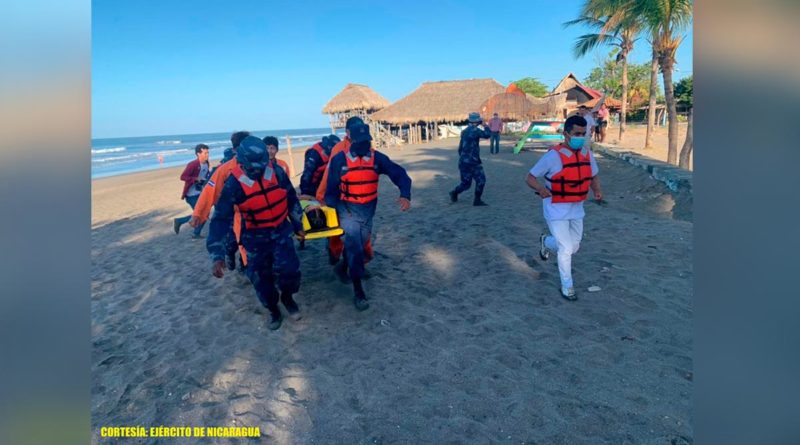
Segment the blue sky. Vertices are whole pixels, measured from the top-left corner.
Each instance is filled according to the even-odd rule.
[[[328,2],[206,1],[96,0],[92,2],[92,135],[96,138],[231,131],[235,129],[283,129],[327,126],[327,116],[320,113],[323,105],[349,82],[367,84],[392,102],[408,94],[425,81],[492,77],[504,85],[521,77],[535,76],[551,88],[570,70],[583,79],[609,49],[604,47],[581,59],[574,59],[571,51],[575,38],[587,30],[578,27],[562,28],[562,23],[575,17],[582,2],[577,0],[496,2],[458,1]],[[692,30],[686,30],[686,40],[678,51],[676,79],[692,74]],[[647,41],[640,39],[630,59],[634,64],[649,61],[650,52]]]

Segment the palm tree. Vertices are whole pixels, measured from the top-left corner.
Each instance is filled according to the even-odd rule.
[[[652,139],[655,127],[656,110],[657,100],[658,76],[658,54],[653,48],[651,62],[650,83],[649,98],[647,122],[645,142],[645,148],[652,148]]]
[[[677,35],[690,24],[692,19],[692,0],[639,0],[632,4],[631,13],[643,19],[653,38],[652,45],[658,60],[658,64],[662,74],[668,117],[668,162],[675,165],[678,161],[677,140],[678,120],[672,75],[675,63],[675,54],[684,37]]]
[[[573,51],[576,58],[582,57],[601,44],[618,47],[619,51],[616,57],[616,62],[622,65],[620,125],[618,141],[623,141],[626,128],[626,118],[628,99],[628,55],[633,49],[636,37],[644,25],[639,17],[628,12],[632,10],[632,0],[586,0],[578,18],[564,23],[564,26],[583,25],[595,28],[598,32],[581,35],[577,38]]]

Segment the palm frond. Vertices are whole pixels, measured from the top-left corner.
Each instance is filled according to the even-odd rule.
[[[600,45],[608,42],[611,38],[607,35],[595,33],[593,34],[585,34],[578,37],[573,49],[573,53],[576,58],[579,58],[584,56]]]

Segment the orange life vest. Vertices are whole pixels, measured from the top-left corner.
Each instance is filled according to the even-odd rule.
[[[551,177],[544,176],[551,183],[548,189],[552,195],[552,203],[559,203],[580,202],[587,199],[589,188],[592,178],[591,164],[589,151],[585,148],[575,151],[568,148],[565,145],[561,144],[551,148],[559,154],[563,169]]]
[[[376,170],[375,163],[375,151],[371,149],[369,157],[357,157],[352,155],[349,151],[345,152],[346,164],[346,172],[341,176],[340,191],[340,200],[358,204],[365,204],[377,199],[379,182],[379,176]]]
[[[245,194],[245,200],[237,205],[245,224],[245,228],[249,230],[253,229],[274,228],[284,222],[288,215],[287,191],[279,184],[276,172],[271,167],[273,163],[270,163],[261,179],[257,181],[252,180],[246,175],[241,167],[237,165],[232,173],[239,182]]]
[[[312,148],[318,153],[322,160],[322,163],[314,172],[311,180],[312,184],[319,184],[326,169],[329,161],[329,156],[325,154],[324,150],[320,144],[321,143],[316,143]]]

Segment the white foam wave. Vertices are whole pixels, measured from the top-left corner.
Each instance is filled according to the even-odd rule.
[[[193,149],[176,149],[178,150],[158,151],[154,151],[138,153],[121,156],[113,156],[104,158],[92,159],[93,164],[94,163],[123,162],[130,160],[147,159],[145,158],[152,157],[157,158],[158,156],[167,157],[186,154],[192,152],[193,154]]]
[[[91,154],[97,154],[112,153],[121,152],[126,150],[126,147],[113,147],[115,148],[94,149],[91,150]]]
[[[162,145],[168,145],[179,144],[183,141],[179,140],[161,140],[163,141],[158,141],[157,144]]]

